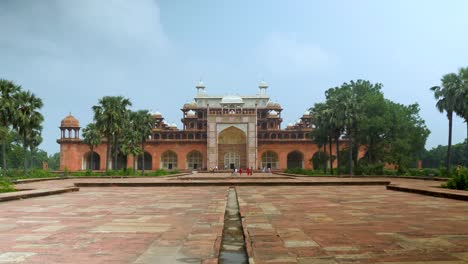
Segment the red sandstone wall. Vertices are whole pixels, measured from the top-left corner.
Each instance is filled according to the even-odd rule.
[[[182,170],[186,170],[186,157],[189,152],[196,150],[201,152],[203,159],[203,168],[207,168],[207,147],[205,143],[163,143],[159,144],[149,144],[145,146],[145,150],[152,156],[152,170],[160,168],[160,161],[162,153],[168,150],[174,151],[178,156],[178,169]],[[279,163],[279,169],[285,169],[287,166],[287,155],[293,151],[298,151],[304,154],[304,168],[308,169],[312,169],[312,165],[309,161],[318,149],[315,144],[306,142],[292,143],[273,143],[263,144],[259,143],[257,153],[257,167],[261,167],[261,157],[264,152],[271,151],[278,153]],[[71,171],[75,171],[82,170],[82,164],[84,155],[90,151],[89,146],[81,142],[64,142],[60,144],[60,169],[62,170],[66,168]],[[106,145],[102,144],[93,150],[100,155],[100,170],[105,170]],[[127,167],[133,167],[133,157],[129,156],[127,162]],[[359,158],[365,154],[366,147],[362,146],[359,152]],[[332,155],[336,155],[334,144],[332,147]],[[348,145],[341,143],[340,149],[344,148]],[[333,165],[336,166],[336,160]]]

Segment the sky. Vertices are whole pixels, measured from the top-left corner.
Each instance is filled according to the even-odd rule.
[[[130,98],[133,104],[132,109],[144,109],[161,112],[169,123],[175,123],[181,128],[182,104],[192,101],[196,93],[195,85],[201,79],[205,83],[208,95],[252,95],[258,93],[258,83],[263,79],[269,84],[268,93],[273,101],[280,103],[284,109],[282,113],[284,127],[299,118],[314,103],[324,101],[324,91],[351,80],[362,79],[382,83],[385,97],[401,104],[419,103],[421,116],[431,131],[426,147],[431,148],[440,144],[447,145],[448,123],[445,115],[437,111],[433,94],[428,88],[439,84],[443,75],[468,66],[468,17],[468,1],[392,0],[333,0],[325,1],[293,0],[289,1],[247,0],[228,1],[216,0],[193,1],[155,0],[0,0],[0,78],[11,80],[42,98],[44,105],[42,112],[45,117],[42,148],[50,154],[60,151],[58,143],[60,121],[71,112],[79,120],[82,127],[92,121],[93,115],[91,108],[102,97],[108,95],[120,95]],[[458,117],[454,120],[453,139],[455,143],[462,142],[466,135],[466,124]]]

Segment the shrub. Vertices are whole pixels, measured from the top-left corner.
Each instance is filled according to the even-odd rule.
[[[164,169],[158,169],[152,172],[146,173],[144,174],[147,176],[162,176],[176,174],[180,173],[179,170],[176,169],[168,171]]]
[[[456,173],[452,178],[448,180],[446,184],[442,184],[442,187],[445,188],[461,190],[468,190],[468,169],[461,169],[457,171],[456,172]]]
[[[285,169],[284,172],[287,173],[293,174],[308,175],[310,176],[315,175],[325,175],[325,173],[323,171],[319,170],[312,170],[300,168],[291,168],[289,169]]]
[[[8,181],[4,181],[0,180],[0,193],[11,192],[17,191],[16,190],[13,185],[9,182]]]

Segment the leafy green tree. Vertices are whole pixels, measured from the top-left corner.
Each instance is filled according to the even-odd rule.
[[[15,129],[16,129],[21,137],[23,145],[24,161],[24,169],[23,173],[26,174],[27,166],[27,159],[28,137],[32,130],[39,129],[41,128],[41,124],[44,119],[42,115],[38,110],[43,106],[42,100],[29,91],[21,91],[15,94],[15,98],[17,113],[14,124]]]
[[[94,147],[96,147],[101,144],[102,136],[95,123],[89,123],[83,130],[83,138],[84,143],[88,145],[90,147],[91,155],[90,169],[92,170],[95,168],[94,159]]]
[[[12,82],[4,79],[0,79],[0,140],[2,143],[2,150],[3,170],[7,170],[6,143],[8,132],[14,121],[13,117],[16,115],[15,94],[20,91],[20,87],[16,85]]]
[[[448,171],[450,171],[451,159],[452,133],[453,114],[456,109],[457,101],[457,92],[461,88],[462,84],[461,80],[457,74],[453,73],[450,73],[443,76],[441,80],[441,86],[435,86],[429,89],[434,92],[434,96],[437,101],[436,107],[442,114],[445,110],[449,123],[448,146],[446,160],[445,164]]]
[[[48,159],[48,164],[50,169],[53,170],[58,170],[60,167],[60,153],[54,153],[53,155],[49,155],[47,161]]]
[[[416,160],[424,150],[425,143],[430,132],[427,128],[423,119],[419,115],[419,105],[417,104],[406,106],[389,101],[387,101],[389,111],[386,116],[386,118],[389,122],[388,130],[385,133],[385,142],[383,147],[384,151],[385,162],[395,164],[397,165],[400,172],[402,172],[408,167],[410,163]]]
[[[124,124],[128,114],[127,107],[131,106],[130,100],[121,96],[105,96],[99,100],[99,104],[92,107],[94,114],[94,120],[98,129],[106,139],[107,146],[106,155],[106,174],[109,170],[109,160],[111,156],[111,146],[113,150],[114,162],[113,164],[116,169],[118,149],[117,144],[120,136],[125,128],[123,124]]]

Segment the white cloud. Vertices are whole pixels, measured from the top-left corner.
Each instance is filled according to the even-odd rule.
[[[291,35],[279,33],[273,33],[268,35],[260,46],[258,51],[260,62],[263,63],[272,73],[281,74],[299,74],[315,72],[320,72],[328,69],[336,64],[336,58],[317,44],[298,40],[294,35]]]
[[[44,142],[42,147],[48,151],[59,148],[55,140],[58,136],[57,124],[70,110],[85,125],[91,118],[90,106],[96,103],[98,98],[104,95],[122,95],[130,97],[134,93],[148,94],[153,91],[150,85],[159,82],[164,78],[163,74],[155,75],[163,69],[173,68],[171,44],[162,25],[159,6],[155,0],[140,0],[136,1],[120,0],[101,1],[97,0],[80,0],[76,1],[60,0],[39,1],[35,0],[1,0],[0,5],[0,63],[0,77],[12,80],[44,99]]]

